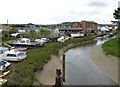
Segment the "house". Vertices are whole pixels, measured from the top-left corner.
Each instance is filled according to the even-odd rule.
[[[112,24],[99,24],[100,27],[104,27],[108,29],[108,31],[112,31],[116,30],[116,26],[117,27],[114,23]]]
[[[116,21],[111,21],[113,26],[114,26],[116,27],[112,30],[116,30],[118,27],[118,23],[120,22]]]
[[[0,25],[0,31],[10,31],[8,30],[13,28],[8,26],[2,25]]]

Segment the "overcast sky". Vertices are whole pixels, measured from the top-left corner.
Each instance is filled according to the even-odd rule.
[[[9,24],[24,24],[28,23],[39,24],[53,24],[65,22],[71,22],[78,21],[80,22],[81,20],[94,21],[98,23],[111,23],[111,20],[114,20],[113,15],[114,10],[118,7],[118,0],[0,0],[0,24],[2,24],[7,23],[7,19],[9,20]]]

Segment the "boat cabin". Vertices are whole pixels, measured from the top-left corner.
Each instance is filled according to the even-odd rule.
[[[0,60],[0,72],[5,70],[5,69],[11,65],[12,64],[6,61]]]
[[[31,43],[29,38],[23,38],[19,40],[18,39],[18,44],[30,44]]]
[[[0,54],[5,53],[3,52],[9,51],[9,49],[5,47],[0,47]]]
[[[9,50],[11,51],[7,51],[3,53],[1,58],[2,60],[13,61],[20,61],[26,58],[27,57],[26,52],[17,50]]]

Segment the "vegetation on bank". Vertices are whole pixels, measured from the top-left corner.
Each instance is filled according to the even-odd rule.
[[[34,74],[35,74],[34,72],[42,70],[45,63],[46,63],[51,59],[51,55],[58,55],[59,50],[68,45],[68,44],[75,43],[73,44],[78,43],[79,43],[90,40],[93,40],[94,37],[90,36],[85,36],[85,37],[70,39],[64,42],[65,43],[53,42],[45,44],[45,46],[41,48],[35,48],[26,50],[28,54],[27,53],[27,58],[21,62],[15,63],[13,63],[13,65],[11,69],[12,69],[10,75],[9,74],[7,78],[8,80],[8,84],[6,85],[32,85],[32,83],[34,79]]]
[[[12,37],[3,37],[2,40],[2,44],[7,43],[10,41],[12,41],[16,39]]]
[[[108,54],[109,56],[109,54],[120,58],[120,53],[119,52],[120,48],[118,48],[118,38],[114,38],[116,39],[112,39],[106,42],[102,45],[103,49],[107,56]]]

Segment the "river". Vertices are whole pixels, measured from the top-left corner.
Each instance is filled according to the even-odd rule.
[[[111,38],[107,38],[105,39],[99,40],[98,39],[96,43],[80,47],[74,48],[69,50],[65,53],[66,57],[66,62],[65,60],[66,64],[65,66],[66,72],[66,80],[65,84],[68,85],[115,85],[116,83],[107,76],[102,70],[98,68],[96,64],[94,63],[90,57],[90,53],[91,49],[98,45],[102,44],[106,41],[110,39]]]

